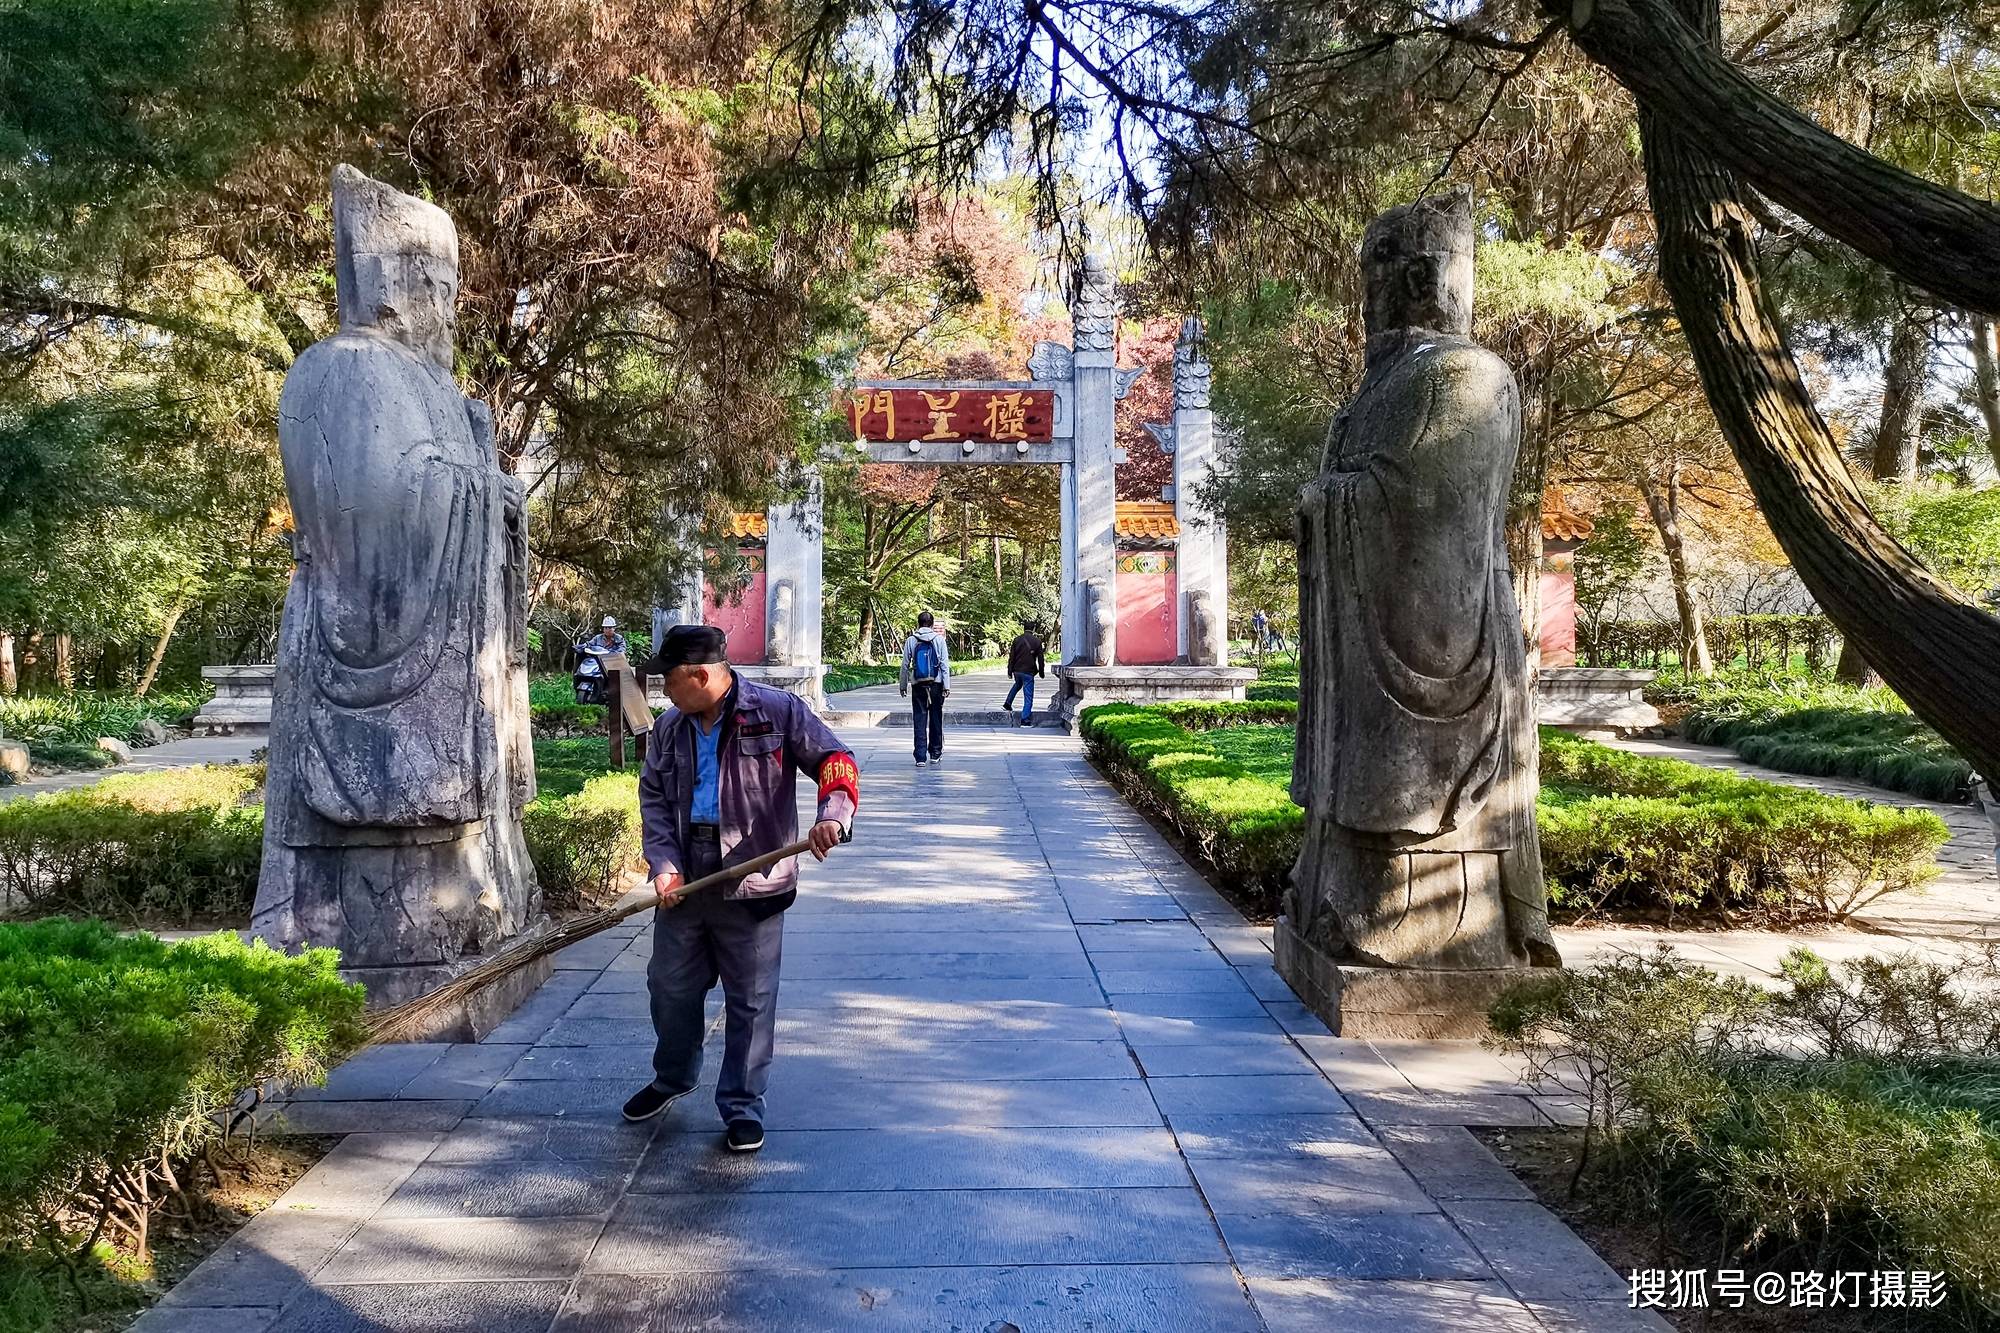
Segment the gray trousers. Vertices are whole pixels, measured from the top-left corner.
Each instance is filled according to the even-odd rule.
[[[656,1040],[654,1086],[670,1092],[693,1088],[699,1081],[705,1030],[704,1007],[707,994],[720,979],[725,1001],[725,1045],[715,1101],[723,1120],[749,1119],[761,1122],[774,1042],[782,937],[782,912],[759,921],[744,902],[726,900],[719,890],[703,890],[672,909],[655,911],[653,952],[646,975]],[[690,881],[711,872],[718,862],[715,844],[696,838],[683,877]]]

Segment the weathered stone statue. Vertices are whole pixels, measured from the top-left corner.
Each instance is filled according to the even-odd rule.
[[[522,485],[496,466],[488,408],[462,395],[451,375],[458,275],[455,227],[441,210],[341,165],[333,178],[338,333],[303,352],[286,378],[280,405],[280,447],[293,514],[296,567],[282,623],[269,749],[265,849],[252,929],[275,946],[335,946],[347,976],[368,985],[372,1005],[396,1004],[439,985],[463,958],[490,954],[540,917],[540,897],[522,839],[521,810],[534,794],[525,673],[524,530]]]
[[[1300,513],[1302,681],[1293,796],[1307,811],[1305,839],[1279,936],[1281,970],[1304,997],[1349,1032],[1424,1036],[1483,1029],[1483,1007],[1513,969],[1559,963],[1548,928],[1534,817],[1537,747],[1524,648],[1503,537],[1504,502],[1519,443],[1519,390],[1506,364],[1471,340],[1473,216],[1464,193],[1393,210],[1372,223],[1363,240],[1367,369],[1358,394],[1330,427],[1321,476],[1304,491]]]

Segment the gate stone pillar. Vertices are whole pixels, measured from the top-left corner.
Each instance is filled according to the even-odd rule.
[[[1063,651],[1067,661],[1115,661],[1115,617],[1099,616],[1094,632],[1086,601],[1087,591],[1094,583],[1102,606],[1115,606],[1116,552],[1115,520],[1116,476],[1115,411],[1123,387],[1116,365],[1117,280],[1104,257],[1093,254],[1086,259],[1073,298],[1073,465],[1065,471],[1062,501],[1064,574]],[[1093,633],[1103,635],[1104,642],[1092,643]]]
[[[1217,456],[1213,416],[1209,403],[1210,364],[1206,360],[1201,320],[1191,317],[1183,322],[1173,357],[1174,412],[1171,450],[1173,457],[1173,501],[1179,529],[1179,580],[1178,651],[1191,665],[1226,666],[1228,597],[1226,530],[1222,514],[1201,511],[1199,496],[1215,468]],[[1193,619],[1187,608],[1203,597],[1217,628],[1209,645],[1199,645],[1189,637]]]

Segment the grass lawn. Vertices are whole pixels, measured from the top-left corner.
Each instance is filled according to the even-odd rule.
[[[1257,778],[1288,787],[1290,783],[1296,739],[1295,726],[1266,724],[1228,727],[1202,733],[1209,744],[1226,758],[1239,764]]]

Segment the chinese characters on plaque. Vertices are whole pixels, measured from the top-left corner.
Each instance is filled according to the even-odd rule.
[[[857,440],[896,442],[964,442],[971,441],[1047,443],[1053,439],[1054,394],[1047,390],[957,389],[942,385],[934,389],[892,388],[860,388],[849,394],[841,405]]]

